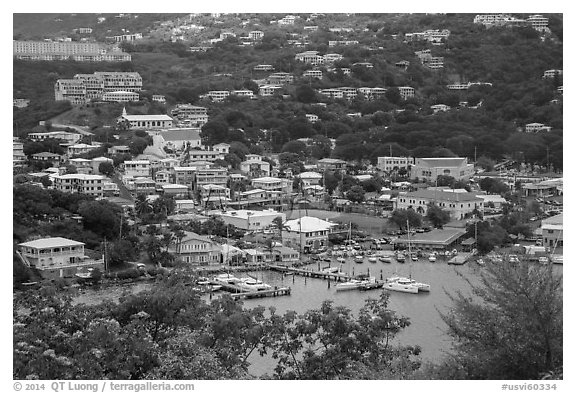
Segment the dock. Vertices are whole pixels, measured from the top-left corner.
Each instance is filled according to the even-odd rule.
[[[336,281],[349,281],[353,277],[343,273],[331,273],[319,271],[289,267],[277,265],[270,265],[271,270],[280,272],[285,273],[291,273],[307,277],[324,279]]]
[[[291,287],[283,287],[281,288],[276,288],[268,290],[256,291],[250,291],[239,293],[235,293],[230,295],[232,298],[237,299],[239,298],[244,299],[258,298],[263,297],[268,297],[285,296],[291,294]]]

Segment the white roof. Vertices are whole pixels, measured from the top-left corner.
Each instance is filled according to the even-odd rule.
[[[63,247],[83,245],[86,243],[79,242],[72,240],[60,237],[53,237],[47,238],[39,239],[19,244],[19,246],[35,248],[42,248]]]
[[[106,177],[101,175],[78,174],[79,173],[75,174],[68,174],[57,176],[55,176],[55,178],[62,179],[72,179],[91,180],[102,180],[106,179]]]
[[[303,172],[298,175],[302,180],[304,178],[309,179],[318,179],[322,178],[322,175],[320,173],[309,171],[311,172]]]
[[[329,229],[333,226],[338,225],[315,217],[306,216],[301,218],[292,220],[286,221],[285,226],[291,231],[300,232],[309,232],[324,231]]]
[[[266,183],[277,182],[282,181],[282,179],[273,177],[260,177],[262,178],[257,178],[252,180],[253,184],[255,182]]]
[[[256,217],[277,216],[281,216],[281,214],[273,210],[260,211],[248,210],[234,210],[232,211],[222,212],[220,215],[230,217],[236,217],[244,219],[248,219],[248,217]]]
[[[175,184],[167,184],[162,186],[163,189],[187,189],[189,188],[185,185]]]
[[[127,120],[130,121],[147,121],[145,120],[154,121],[171,121],[173,120],[170,116],[166,115],[123,115],[122,117]]]
[[[506,201],[502,196],[498,195],[489,195],[477,194],[477,197],[481,198],[485,201],[483,202],[490,202],[505,203]]]

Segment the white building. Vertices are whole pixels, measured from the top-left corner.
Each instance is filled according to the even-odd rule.
[[[551,131],[551,127],[540,123],[530,123],[525,125],[525,132],[530,133],[535,133],[543,131],[545,132],[549,132]]]
[[[563,72],[563,70],[552,69],[550,70],[546,70],[543,75],[543,78],[549,79],[547,78],[553,78],[557,76],[562,76]]]
[[[472,216],[474,209],[483,214],[484,210],[484,200],[471,193],[448,192],[436,190],[419,190],[414,192],[400,193],[396,200],[394,208],[404,210],[410,208],[422,215],[426,215],[428,207],[431,203],[450,213],[451,219],[461,220]]]
[[[304,77],[321,79],[323,78],[323,74],[321,70],[305,70],[302,76]]]
[[[306,118],[309,122],[314,123],[318,121],[319,119],[319,117],[317,115],[313,114],[305,114]]]
[[[60,237],[51,237],[25,242],[18,245],[21,254],[24,260],[28,262],[30,266],[40,271],[41,275],[45,279],[66,278],[73,277],[75,273],[85,271],[89,268],[97,268],[102,271],[104,270],[104,259],[93,260],[84,255],[84,243]]]
[[[413,179],[417,178],[421,181],[435,182],[440,174],[441,175],[451,176],[457,180],[468,180],[474,173],[474,165],[468,163],[467,158],[451,157],[446,158],[416,158],[410,172],[410,178]]]
[[[301,181],[303,186],[305,187],[310,186],[315,186],[320,184],[320,180],[323,178],[322,174],[316,172],[312,172],[308,171],[310,172],[303,172],[298,175],[296,175]]]
[[[99,196],[103,196],[103,184],[108,181],[106,177],[99,175],[94,175],[75,173],[77,174],[67,174],[53,177],[53,188],[59,191],[70,193],[79,193],[88,195]]]
[[[231,225],[237,228],[250,231],[255,230],[261,230],[272,226],[274,219],[280,217],[283,223],[286,219],[285,214],[277,212],[271,209],[262,211],[248,210],[235,210],[218,213],[218,215],[226,224]]]
[[[270,162],[264,161],[262,156],[254,154],[247,154],[245,161],[241,162],[240,166],[240,170],[245,173],[252,177],[266,177],[270,175]]]
[[[124,177],[130,177],[134,178],[139,177],[150,177],[151,173],[151,165],[150,161],[146,160],[140,160],[136,161],[124,161]]]
[[[252,180],[251,185],[255,188],[261,189],[267,191],[276,191],[280,192],[287,193],[291,192],[291,181],[287,179],[284,179],[272,177],[263,177],[257,178]]]
[[[121,116],[118,121],[124,121],[128,123],[131,129],[154,129],[171,128],[173,125],[173,120],[170,116],[164,115],[128,115],[126,112],[125,107]]]
[[[386,172],[390,172],[394,170],[403,169],[409,171],[411,167],[414,163],[414,158],[408,157],[401,157],[386,156],[382,157],[377,157],[377,167],[381,170]]]
[[[135,102],[139,101],[139,94],[135,92],[121,91],[116,91],[112,92],[107,92],[102,95],[102,100],[108,102]]]
[[[338,225],[315,217],[306,216],[297,219],[289,220],[284,223],[284,228],[282,235],[284,244],[306,252],[328,245],[328,235],[330,232],[331,228]]]
[[[415,89],[413,87],[403,86],[402,87],[398,87],[399,92],[402,99],[405,100],[409,98],[414,97],[415,93]]]
[[[79,141],[82,137],[82,135],[76,133],[72,133],[63,131],[53,131],[51,132],[47,132],[29,133],[27,137],[34,141],[40,141],[51,138],[54,139],[58,139],[68,144],[74,144]]]
[[[80,143],[81,144],[76,144],[68,146],[67,149],[67,155],[68,157],[72,157],[78,155],[87,153],[99,147],[99,146]]]
[[[211,98],[212,101],[217,102],[221,102],[225,100],[230,94],[230,93],[231,92],[223,90],[225,91],[209,91],[207,94],[209,98]]]
[[[278,92],[282,91],[282,86],[274,85],[261,85],[263,86],[259,86],[259,95],[262,96],[271,96]]]

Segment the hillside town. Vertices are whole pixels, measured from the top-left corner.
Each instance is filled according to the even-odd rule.
[[[145,284],[142,296],[155,296],[173,286],[181,298],[201,299],[208,305],[232,300],[237,313],[254,313],[240,306],[296,297],[312,282],[338,295],[377,292],[385,297],[433,295],[454,280],[476,282],[486,275],[505,277],[504,269],[526,269],[525,275],[548,274],[561,282],[563,254],[562,59],[553,56],[562,39],[558,15],[514,14],[433,14],[375,16],[320,14],[164,14],[146,24],[138,14],[95,14],[82,26],[72,17],[42,23],[60,26],[40,41],[23,29],[13,34],[14,72],[39,73],[38,86],[15,82],[13,149],[13,273],[15,294],[40,293],[49,286],[80,299],[87,293],[103,301],[113,289]],[[146,372],[81,374],[80,359],[72,359],[74,372],[55,369],[48,374],[28,358],[34,351],[24,348],[29,337],[18,331],[24,353],[15,364],[14,379],[73,379],[243,379],[255,371],[248,367],[250,351],[241,343],[243,361],[227,364],[222,355],[231,345],[203,354],[215,368],[179,374],[161,361],[150,361]],[[463,27],[487,38],[486,47],[533,45],[543,51],[531,75],[498,76],[494,70],[468,69],[471,57],[465,50],[481,45],[463,37]],[[412,377],[383,360],[352,360],[366,368],[356,374],[342,365],[334,366],[345,379],[459,379],[447,365],[423,368],[417,350],[405,355]],[[555,380],[562,371],[561,336],[552,328],[546,331],[560,341],[560,356],[555,346],[529,370],[496,374],[497,360],[460,376],[464,379],[534,379],[546,372]],[[278,343],[281,368],[261,371],[280,379],[332,379],[339,376],[290,359]],[[153,312],[138,303],[136,291],[130,297],[112,297],[121,307],[106,318],[134,330]],[[180,322],[157,319],[156,331],[145,339],[171,347]],[[175,59],[195,59],[196,80],[180,65],[164,69],[156,53],[164,51]],[[432,317],[458,337],[455,319]],[[451,300],[444,295],[428,303],[429,310]],[[428,280],[429,269],[444,273],[443,281]],[[237,63],[230,58],[219,60],[218,53],[236,53]],[[270,321],[268,341],[276,337]],[[331,362],[322,352],[316,361]],[[145,354],[165,360],[166,354]],[[511,85],[519,91],[512,99]],[[295,310],[307,311],[300,302]],[[198,347],[207,344],[198,336]]]

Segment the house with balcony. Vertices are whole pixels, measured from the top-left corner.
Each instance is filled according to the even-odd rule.
[[[230,201],[230,189],[224,185],[208,184],[204,184],[199,187],[200,195],[200,201],[203,206],[210,206],[214,208],[221,208],[228,205]]]
[[[400,193],[396,199],[394,208],[403,210],[412,209],[416,212],[426,216],[429,204],[435,205],[450,213],[451,219],[460,220],[473,216],[474,212],[477,211],[483,214],[484,210],[484,200],[472,193],[467,193],[449,192],[438,190],[427,190],[423,189],[414,192]]]
[[[221,90],[223,91],[208,91],[207,95],[212,101],[217,102],[221,102],[225,100],[230,94],[230,92],[225,90]]]
[[[226,187],[228,179],[228,170],[225,168],[197,168],[194,174],[193,185],[194,185],[193,190],[200,190],[202,186],[209,185],[216,185]],[[231,196],[228,189],[227,193],[227,197]],[[187,183],[182,183],[178,182],[178,184],[185,184]]]
[[[552,128],[541,123],[530,123],[525,125],[525,132],[530,133],[546,132],[550,132]]]
[[[79,193],[99,197],[103,196],[103,184],[109,180],[105,176],[76,173],[77,174],[69,174],[53,176],[53,188],[58,191],[70,193]]]
[[[184,237],[176,244],[170,247],[169,250],[177,259],[194,266],[200,266],[217,265],[221,263],[222,259],[222,249],[220,245],[207,237],[199,235],[193,232],[186,232]]]
[[[400,86],[402,87],[398,87],[399,92],[402,99],[404,100],[414,97],[415,93],[415,89],[413,87],[405,86]]]
[[[89,144],[79,143],[81,144],[76,144],[68,146],[67,151],[67,155],[68,157],[72,157],[90,152],[91,151],[100,147],[101,146],[93,145],[87,145]]]
[[[254,154],[247,154],[245,161],[242,161],[240,165],[240,170],[244,173],[252,177],[266,177],[270,175],[270,162],[264,161],[262,156]]]
[[[90,268],[104,271],[104,259],[95,260],[85,256],[84,243],[60,237],[49,237],[25,242],[18,245],[20,255],[27,264],[38,271],[44,279],[68,278],[73,277],[76,273],[85,272]]]
[[[305,187],[312,186],[316,186],[320,185],[320,181],[322,180],[322,174],[315,172],[307,171],[309,172],[303,172],[298,175],[296,175],[301,181],[302,185]]]
[[[150,178],[139,177],[134,179],[131,183],[126,184],[127,188],[135,195],[156,195],[156,184],[154,180]]]
[[[548,248],[550,252],[554,251],[556,253],[561,252],[563,245],[563,213],[542,220],[541,224],[543,243],[544,246]]]
[[[341,170],[345,169],[347,162],[343,160],[330,158],[323,158],[323,159],[317,161],[318,168],[322,170]]]
[[[36,153],[31,156],[31,159],[34,160],[44,162],[48,162],[52,164],[50,165],[57,165],[61,164],[64,160],[64,156],[62,156],[58,154],[47,152],[39,152],[41,153]]]
[[[26,156],[23,151],[23,142],[13,141],[13,165],[16,166],[23,165],[26,160]]]
[[[202,161],[213,162],[217,160],[225,159],[225,154],[219,151],[207,150],[203,150],[193,149],[188,151],[189,161]]]
[[[432,109],[434,114],[441,112],[446,112],[451,108],[447,105],[443,104],[436,104],[430,106],[430,109]]]
[[[259,95],[262,96],[273,96],[273,95],[282,91],[282,86],[274,85],[261,85],[263,86],[259,86]]]
[[[307,78],[315,78],[320,80],[323,78],[323,74],[321,70],[307,70],[303,73],[302,77]]]
[[[219,143],[217,144],[212,146],[212,150],[219,153],[224,154],[224,155],[229,154],[230,144],[226,143]]]
[[[311,123],[316,123],[319,119],[319,117],[317,115],[313,114],[306,114],[306,119]]]
[[[93,172],[92,164],[91,160],[80,158],[73,158],[75,159],[70,159],[68,162],[76,168],[77,173],[82,174],[92,174]]]
[[[135,160],[133,161],[125,161],[123,165],[124,167],[124,177],[129,177],[133,178],[140,177],[151,177],[151,164],[149,160]]]
[[[284,223],[284,228],[282,232],[282,237],[284,245],[301,250],[305,253],[328,245],[328,235],[333,227],[338,225],[315,217],[306,216],[297,219],[289,220]]]
[[[258,178],[252,179],[251,184],[253,188],[260,189],[267,191],[274,191],[283,193],[287,194],[292,192],[292,183],[290,180],[286,179],[271,177],[262,177]]]
[[[179,184],[162,184],[161,188],[163,195],[167,196],[171,196],[177,199],[187,198],[189,195],[189,190],[188,186]]]
[[[550,70],[546,70],[543,75],[543,78],[547,79],[551,79],[556,77],[557,76],[562,76],[563,72],[563,70],[552,69]]]

